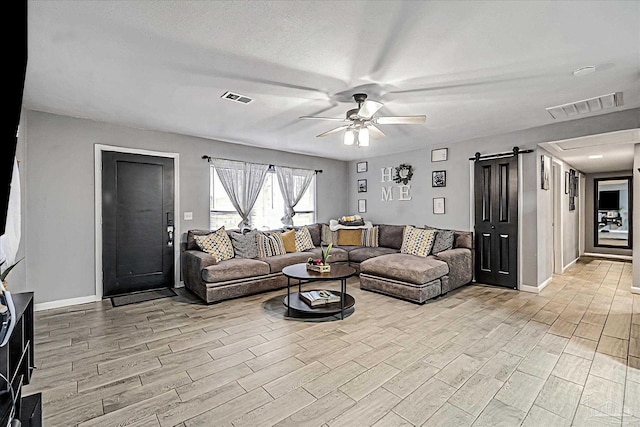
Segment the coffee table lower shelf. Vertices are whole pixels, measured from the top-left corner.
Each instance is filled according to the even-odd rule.
[[[311,307],[299,298],[299,292],[290,293],[291,304],[289,304],[288,298],[286,295],[283,300],[283,304],[291,310],[307,314],[312,314],[318,316],[327,316],[341,313],[341,306],[340,302],[332,303],[317,307]],[[355,305],[355,301],[354,297],[348,294],[344,294],[344,310],[350,309]],[[342,297],[342,293],[332,290],[331,292]]]

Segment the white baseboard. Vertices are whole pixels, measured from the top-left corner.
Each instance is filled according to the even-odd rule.
[[[640,287],[638,287],[632,286],[631,288],[631,292],[635,294],[640,294]]]
[[[586,253],[586,252],[582,255],[587,256],[593,257],[604,258],[615,259],[632,261],[632,256],[624,255],[609,254],[591,253]]]
[[[552,280],[552,277],[550,277],[540,284],[541,285],[535,286],[521,284],[519,290],[526,292],[537,293],[541,292]]]
[[[102,300],[95,295],[91,296],[80,297],[62,300],[53,301],[41,303],[36,303],[34,306],[34,311],[39,311],[57,308],[75,305],[96,302]]]
[[[578,258],[575,259],[565,266],[563,267],[562,271],[563,273],[569,268],[577,262]]]

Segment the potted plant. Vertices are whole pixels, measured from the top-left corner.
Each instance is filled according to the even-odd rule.
[[[0,273],[0,282],[1,282],[4,289],[5,290],[9,289],[8,288],[6,280],[6,278],[13,268],[20,262],[25,258],[21,258],[21,259],[17,261],[13,264],[6,268],[5,270]],[[6,262],[3,261],[0,265],[0,266]]]
[[[332,247],[332,242],[325,248],[321,246],[321,258],[314,259],[309,257],[307,264],[307,270],[316,271],[316,272],[325,273],[330,272],[330,266],[328,263],[328,258],[331,256],[330,251]]]

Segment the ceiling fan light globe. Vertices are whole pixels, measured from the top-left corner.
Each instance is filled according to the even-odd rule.
[[[368,147],[370,138],[369,131],[367,128],[361,128],[358,134],[358,145],[361,147]]]
[[[354,144],[356,137],[355,133],[357,132],[354,130],[346,130],[344,136],[344,141],[343,139],[344,144],[349,146]]]

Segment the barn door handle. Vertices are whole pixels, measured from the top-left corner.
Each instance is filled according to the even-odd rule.
[[[491,229],[495,229],[495,225],[491,225]]]
[[[168,239],[167,246],[171,247],[173,246],[174,234],[174,227],[170,225],[170,226],[167,227],[168,237]]]

